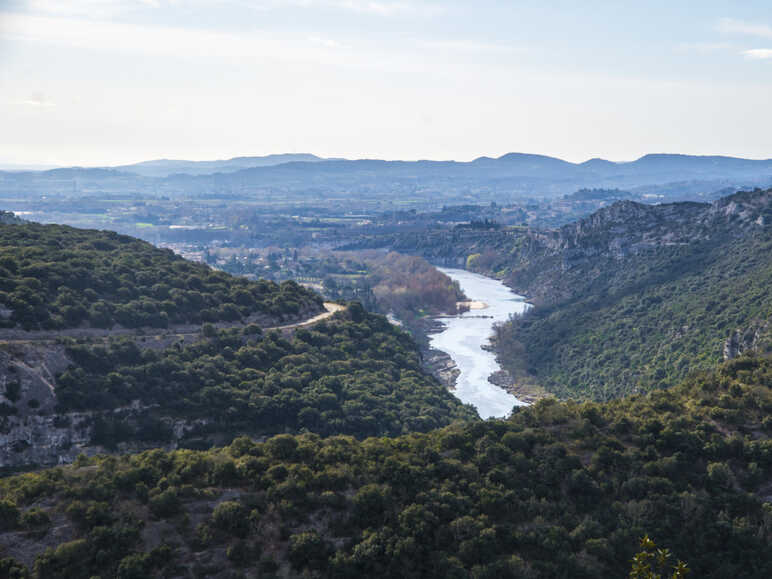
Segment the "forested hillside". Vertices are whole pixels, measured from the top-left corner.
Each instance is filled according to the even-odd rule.
[[[739,239],[705,244],[636,260],[649,274],[617,290],[579,296],[558,306],[540,308],[497,329],[496,340],[501,362],[515,376],[525,373],[561,397],[607,399],[636,391],[672,385],[694,370],[709,368],[741,351],[755,350],[761,353],[772,351],[772,291],[772,231],[766,228],[756,234]]]
[[[524,316],[498,328],[496,346],[500,361],[518,383],[536,383],[561,396],[602,400],[638,391],[673,385],[693,371],[709,368],[744,351],[768,352],[772,347],[772,218],[772,189],[737,193],[710,203],[678,203],[651,205],[622,200],[586,218],[553,230],[510,228],[486,231],[428,232],[359,240],[355,246],[382,246],[424,256],[431,262],[459,266],[501,279],[536,306]]]
[[[422,368],[416,344],[407,333],[389,324],[384,317],[368,313],[356,302],[330,318],[306,327],[264,332],[254,324],[218,330],[209,324],[199,336],[165,335],[147,340],[142,335],[105,339],[64,339],[56,343],[3,343],[0,348],[5,388],[0,391],[0,467],[21,468],[72,460],[80,452],[129,452],[160,446],[204,448],[227,443],[237,434],[258,437],[283,433],[313,432],[323,435],[392,436],[415,431],[423,432],[459,421],[476,420],[476,410],[463,404]],[[51,368],[60,370],[51,377]]]
[[[294,283],[276,284],[266,281],[250,282],[183,259],[170,251],[156,248],[149,243],[108,231],[84,230],[65,226],[25,223],[21,224],[0,224],[0,327],[20,327],[26,330],[86,327],[108,328],[118,325],[130,328],[149,326],[161,328],[176,324],[242,320],[252,315],[281,319],[321,310],[321,299],[315,294]]]
[[[324,435],[347,434],[359,437],[390,435],[429,430],[458,420],[475,418],[474,410],[466,407],[422,370],[415,344],[407,334],[388,323],[384,317],[368,314],[356,303],[333,318],[285,336],[278,332],[261,333],[256,327],[207,332],[202,340],[183,348],[176,344],[159,351],[139,348],[133,340],[117,340],[108,345],[71,343],[66,351],[73,364],[58,377],[56,392],[59,412],[116,410],[137,400],[148,409],[140,419],[110,412],[97,419],[94,442],[112,447],[117,443],[139,439],[163,442],[171,438],[171,430],[148,418],[155,416],[199,421],[200,426],[187,434],[188,440],[214,433],[258,435],[306,431]]]
[[[516,412],[510,420],[478,422],[393,439],[280,435],[260,444],[241,437],[227,448],[205,452],[155,450],[132,456],[79,459],[76,464],[0,480],[0,543],[5,550],[0,568],[15,577],[176,576],[238,577],[257,572],[264,576],[357,577],[623,577],[645,533],[688,564],[696,578],[769,577],[772,572],[772,511],[769,504],[772,469],[772,366],[768,360],[738,358],[711,374],[700,375],[675,388],[602,404],[545,400]]]
[[[70,461],[80,452],[128,452],[156,446],[208,448],[242,434],[257,437],[282,433],[314,432],[323,435],[390,436],[442,427],[455,421],[476,419],[475,409],[464,406],[422,368],[416,344],[407,333],[390,325],[382,316],[368,314],[357,302],[338,307],[343,311],[316,316],[323,304],[319,296],[293,282],[252,282],[188,261],[138,240],[108,232],[27,223],[0,226],[0,300],[5,329],[0,329],[0,468],[22,468]],[[310,322],[306,327],[286,322]]]
[[[496,341],[502,364],[515,376],[529,376],[561,397],[607,399],[632,392],[673,385],[693,371],[713,367],[722,360],[752,350],[762,353],[772,350],[772,227],[772,194],[761,191],[734,195],[709,206],[686,204],[650,208],[631,203],[622,204],[564,229],[550,241],[554,249],[505,274],[514,287],[532,288],[542,296],[554,294],[523,317],[499,328]]]

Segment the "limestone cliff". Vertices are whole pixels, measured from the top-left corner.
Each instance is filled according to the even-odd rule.
[[[166,440],[147,440],[119,444],[118,449],[108,449],[99,443],[99,428],[106,420],[117,418],[130,421],[146,419],[153,409],[137,400],[129,406],[104,412],[58,412],[56,406],[55,386],[56,376],[71,364],[63,345],[54,343],[17,342],[0,344],[0,469],[70,463],[81,453],[92,455],[109,450],[132,451],[155,447],[176,448],[179,442],[196,429],[206,426],[207,420],[188,421],[169,417],[159,417],[158,421],[164,425],[169,436]]]

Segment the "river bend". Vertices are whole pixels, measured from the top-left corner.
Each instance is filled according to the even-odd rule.
[[[430,336],[430,347],[447,353],[454,361],[460,372],[457,378],[454,393],[462,402],[474,405],[482,419],[508,416],[514,406],[525,404],[487,379],[500,368],[493,353],[483,349],[493,334],[493,325],[507,320],[511,314],[523,313],[529,306],[523,297],[514,293],[500,281],[461,269],[437,268],[452,279],[458,282],[468,299],[477,302],[482,302],[487,306],[482,309],[472,309],[459,315],[439,318],[444,326],[443,330]]]

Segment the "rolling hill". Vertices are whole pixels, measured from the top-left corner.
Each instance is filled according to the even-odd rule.
[[[542,401],[507,420],[478,422],[392,439],[279,435],[259,444],[241,437],[227,447],[206,452],[154,450],[131,456],[79,458],[74,465],[0,479],[0,546],[5,549],[0,569],[6,576],[47,578],[182,576],[382,577],[386,578],[425,577],[626,577],[641,537],[647,535],[672,552],[669,563],[685,560],[695,577],[768,577],[772,571],[770,512],[772,460],[772,371],[769,361],[741,358],[672,389],[603,404]]]
[[[481,157],[469,162],[441,161],[406,161],[323,159],[311,156],[275,156],[199,162],[161,160],[110,168],[63,168],[46,171],[0,172],[0,193],[11,195],[26,193],[50,195],[145,194],[172,196],[232,196],[253,198],[279,191],[293,199],[322,199],[344,192],[355,192],[367,198],[379,199],[399,193],[435,203],[455,199],[459,202],[509,202],[526,197],[549,197],[569,194],[581,188],[627,188],[644,187],[671,195],[686,193],[694,199],[721,188],[765,186],[772,184],[772,160],[753,160],[728,157],[652,154],[630,162],[613,162],[595,159],[582,163],[573,163],[552,157],[521,153],[510,153],[497,158]]]
[[[326,435],[381,436],[428,430],[477,417],[474,410],[464,406],[421,367],[417,346],[407,334],[354,303],[321,320],[322,298],[295,283],[251,282],[184,259],[139,240],[109,232],[25,223],[0,225],[0,300],[3,322],[0,331],[0,468],[19,468],[70,461],[81,452],[126,451],[159,446],[208,446],[226,443],[241,433],[255,437],[287,432],[314,432]],[[309,319],[316,322],[306,325],[292,324]]]
[[[267,321],[303,317],[323,309],[320,297],[294,283],[279,285],[265,281],[252,282],[213,270],[207,265],[186,261],[169,250],[159,249],[144,241],[107,231],[83,230],[65,226],[25,223],[0,225],[0,328],[12,328],[58,330],[69,328],[111,328],[117,325],[128,328],[147,326],[162,328],[177,324],[209,322],[234,322],[252,318]]]

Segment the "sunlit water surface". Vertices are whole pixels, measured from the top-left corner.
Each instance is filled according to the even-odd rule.
[[[462,402],[474,405],[482,418],[508,416],[514,406],[524,404],[514,396],[488,381],[488,377],[500,369],[493,353],[483,350],[481,346],[488,344],[493,332],[493,325],[507,320],[510,315],[524,312],[529,306],[522,297],[514,293],[500,281],[460,269],[438,268],[458,283],[469,300],[484,302],[489,307],[478,310],[471,310],[457,316],[439,318],[445,327],[441,332],[430,336],[431,347],[446,352],[455,362],[460,371],[454,393]]]

